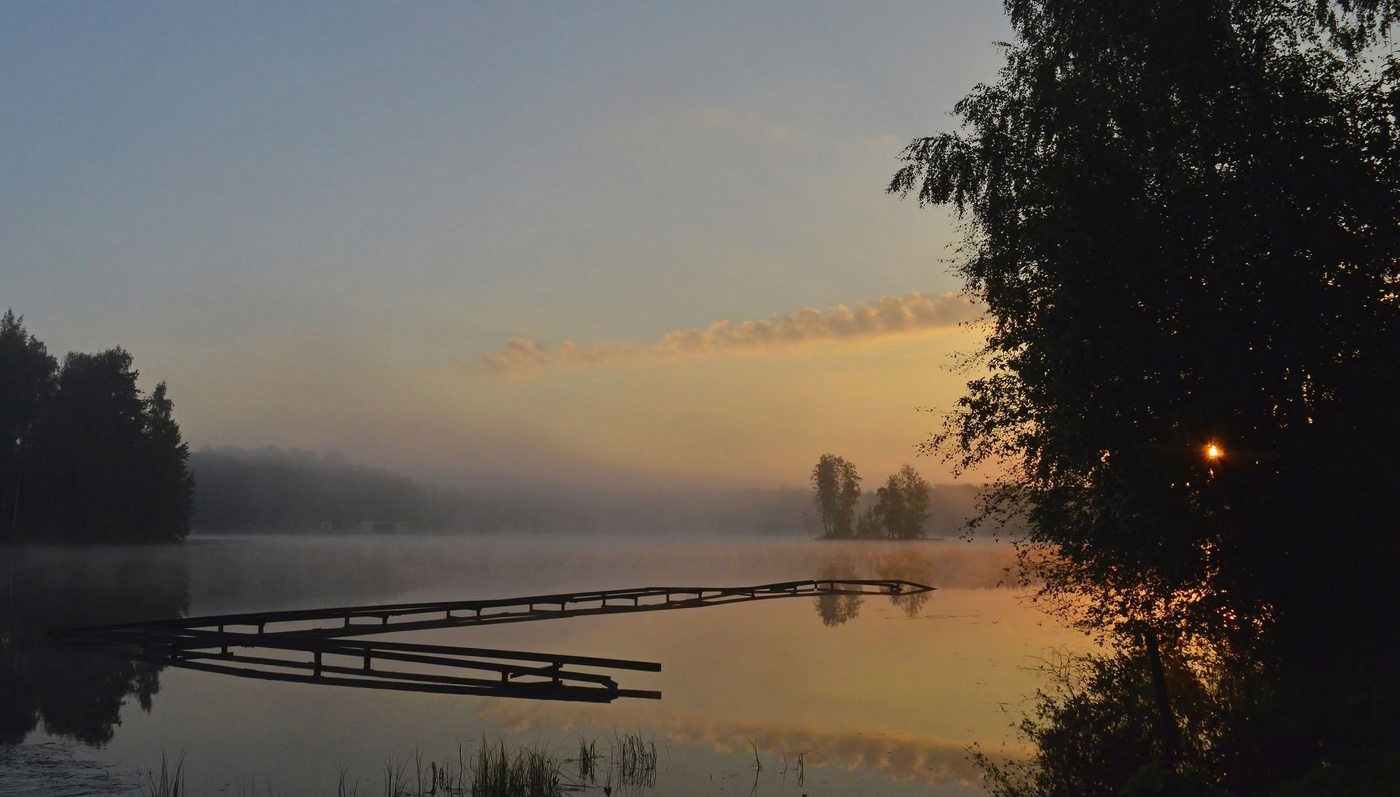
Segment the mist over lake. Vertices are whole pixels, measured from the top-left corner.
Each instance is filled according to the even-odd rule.
[[[0,709],[0,795],[523,797],[677,795],[1051,797],[1320,797],[1400,793],[1400,634],[1394,633],[1400,547],[1400,79],[1400,0],[944,0],[934,3],[336,3],[0,2]]]
[[[1017,753],[1007,714],[1040,684],[1037,661],[1088,642],[1050,619],[1005,584],[1011,547],[993,542],[860,543],[784,538],[586,536],[556,535],[444,537],[421,535],[194,536],[181,546],[119,548],[19,547],[4,549],[7,706],[37,695],[28,708],[4,717],[10,740],[6,781],[22,789],[58,756],[78,782],[134,784],[136,776],[181,756],[193,794],[271,788],[279,794],[331,791],[344,772],[365,791],[378,794],[385,760],[452,760],[483,737],[550,747],[565,757],[581,738],[608,740],[631,731],[662,749],[653,794],[748,793],[755,781],[768,794],[981,794],[965,750],[970,744]],[[624,686],[661,691],[661,699],[594,705],[452,695],[403,693],[268,682],[160,666],[132,674],[119,659],[49,646],[39,629],[165,616],[274,611],[332,606],[460,600],[646,586],[733,586],[814,578],[900,578],[935,586],[937,591],[904,598],[790,599],[679,611],[580,618],[412,633],[416,641],[655,661],[660,673],[626,673]],[[85,715],[63,710],[61,694],[92,707]],[[57,659],[84,663],[61,668],[32,666]]]

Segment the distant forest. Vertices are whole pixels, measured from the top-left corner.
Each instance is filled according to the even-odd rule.
[[[204,448],[191,455],[190,466],[198,485],[195,495],[193,526],[198,532],[236,531],[358,530],[364,523],[397,523],[413,529],[437,529],[467,521],[467,504],[459,493],[431,488],[384,470],[351,464],[339,455],[321,455],[296,449],[265,448],[253,450],[225,447],[216,449]]]
[[[717,534],[819,536],[820,530],[809,491],[794,489],[657,489],[633,492],[449,488],[426,484],[383,469],[352,463],[339,454],[321,454],[295,449],[200,448],[188,462],[197,482],[192,528],[201,533],[439,532],[558,532],[659,534],[666,535]],[[974,508],[977,486],[934,486],[927,526],[931,536],[956,536]]]

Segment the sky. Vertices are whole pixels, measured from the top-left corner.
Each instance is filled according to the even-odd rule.
[[[935,483],[949,480],[948,465],[916,451],[970,377],[951,366],[981,340],[950,264],[962,234],[955,217],[884,193],[910,139],[957,128],[952,106],[977,83],[994,80],[1010,30],[997,0],[927,2],[681,3],[156,3],[0,2],[0,298],[54,354],[122,346],[133,354],[145,390],[164,380],[190,446],[277,446],[329,451],[447,484],[803,486],[821,453],[842,454],[875,484],[907,462]]]

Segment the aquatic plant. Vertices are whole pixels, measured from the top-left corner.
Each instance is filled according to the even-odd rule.
[[[559,762],[543,750],[527,747],[508,748],[503,740],[492,745],[483,738],[470,762],[471,776],[469,793],[474,797],[553,797],[564,794],[564,784]]]
[[[184,755],[177,761],[173,769],[169,767],[166,754],[162,752],[159,773],[158,777],[152,770],[147,772],[148,785],[142,788],[144,797],[183,797],[187,792],[184,786]]]
[[[621,734],[615,733],[614,740],[610,754],[610,777],[616,774],[619,786],[648,788],[655,786],[659,757],[655,742],[644,740],[639,733],[628,732]]]
[[[556,797],[595,789],[603,763],[607,764],[603,794],[638,794],[656,786],[659,756],[656,742],[644,739],[639,732],[615,733],[606,756],[599,752],[597,741],[580,736],[577,759],[560,760],[544,746],[515,745],[499,739],[493,742],[483,737],[471,751],[459,745],[456,759],[425,759],[418,749],[405,759],[387,758],[382,765],[382,797]],[[181,797],[188,793],[184,783],[183,756],[172,769],[163,753],[159,773],[147,772],[149,786],[142,788],[142,797]],[[336,797],[360,797],[359,780],[351,780],[350,767],[341,765],[335,791]],[[274,794],[269,783],[267,795]]]
[[[596,748],[596,741],[589,741],[580,735],[578,757],[575,762],[581,785],[596,782],[596,775],[599,758]]]

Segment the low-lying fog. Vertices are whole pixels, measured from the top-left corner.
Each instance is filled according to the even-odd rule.
[[[273,448],[250,450],[226,447],[196,451],[189,462],[197,484],[193,523],[195,532],[302,532],[382,530],[434,531],[447,533],[491,531],[673,535],[691,536],[698,533],[814,536],[820,533],[810,488],[767,489],[654,487],[640,484],[633,489],[583,490],[524,486],[488,488],[472,485],[449,487],[418,482],[391,472],[350,462],[337,455]],[[977,485],[937,485],[932,488],[931,513],[924,527],[930,537],[954,537],[964,532],[963,524],[975,509]],[[867,484],[866,502],[872,501],[876,484]]]

